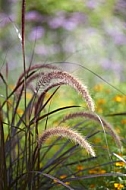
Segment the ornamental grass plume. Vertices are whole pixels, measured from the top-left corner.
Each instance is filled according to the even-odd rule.
[[[65,84],[70,86],[74,88],[77,92],[81,94],[84,99],[85,99],[89,109],[94,112],[95,108],[94,103],[90,95],[89,94],[87,87],[87,86],[84,85],[77,79],[70,74],[64,71],[55,71],[57,70],[50,72],[45,74],[41,76],[37,84],[36,88],[36,92],[38,91],[40,87],[46,87],[51,86],[51,84],[57,83],[57,81],[58,79],[58,82],[62,82],[62,84]],[[45,90],[46,92],[46,89]]]
[[[31,73],[36,73],[36,72],[41,70],[39,69],[45,69],[49,70],[47,69],[52,70],[62,70],[60,68],[50,64],[36,64],[31,66],[26,70],[24,70],[26,71],[22,73],[19,78],[17,82],[18,85],[22,80],[23,78],[24,80],[24,76],[26,76],[30,74]]]
[[[64,122],[70,119],[73,119],[79,117],[84,118],[82,117],[87,118],[91,120],[95,121],[99,123],[106,129],[110,132],[111,136],[112,136],[119,147],[121,149],[122,147],[121,140],[117,133],[116,132],[113,128],[113,126],[112,126],[106,121],[102,118],[96,114],[94,113],[88,112],[84,111],[86,112],[78,112],[69,114],[63,118],[63,119],[60,123]]]
[[[53,136],[58,136],[65,137],[73,141],[78,144],[82,147],[86,149],[86,151],[92,155],[94,157],[95,157],[95,153],[92,147],[82,135],[78,132],[72,129],[63,127],[55,127],[53,128],[52,128],[45,130],[41,136],[39,137],[38,142],[38,148],[40,148],[43,143],[49,138]]]

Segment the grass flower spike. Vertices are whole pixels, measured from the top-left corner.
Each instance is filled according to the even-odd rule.
[[[87,112],[75,112],[77,113],[72,113],[68,115],[65,117],[64,118],[61,122],[64,122],[70,119],[73,119],[79,117],[83,118],[87,118],[96,122],[97,122],[102,125],[105,129],[109,131],[111,135],[114,139],[120,149],[122,148],[121,140],[117,133],[116,132],[111,125],[102,118],[96,114],[95,113]]]
[[[74,88],[77,92],[81,94],[84,99],[85,99],[88,106],[90,110],[94,112],[95,108],[94,103],[90,95],[89,94],[87,87],[84,85],[77,79],[68,73],[63,71],[54,71],[50,72],[44,75],[43,74],[37,84],[37,88],[36,91],[38,91],[41,86],[47,86],[47,87],[51,85],[52,83],[54,86],[55,81],[57,84],[57,80],[62,83],[70,86]]]
[[[54,127],[56,128],[51,128],[44,131],[42,135],[39,138],[38,143],[39,149],[43,143],[50,137],[54,136],[58,136],[65,137],[75,142],[76,143],[78,143],[81,147],[85,148],[88,153],[89,153],[94,157],[95,157],[95,153],[91,146],[87,141],[81,134],[74,130],[69,128],[61,127]]]

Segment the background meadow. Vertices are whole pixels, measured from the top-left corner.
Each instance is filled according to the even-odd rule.
[[[84,1],[80,0],[76,1],[69,1],[65,0],[57,1],[51,0],[43,2],[40,0],[34,1],[30,0],[26,0],[26,13],[22,9],[22,1],[7,0],[1,1],[0,16],[0,55],[1,59],[0,66],[0,102],[1,106],[0,113],[0,141],[1,160],[0,171],[1,177],[0,184],[1,189],[50,189],[54,190],[58,188],[59,190],[72,189],[78,190],[81,189],[110,189],[117,190],[126,189],[126,182],[125,178],[126,168],[126,135],[125,131],[126,123],[126,111],[125,113],[126,99],[125,77],[126,66],[125,62],[126,56],[126,15],[125,11],[126,5],[125,1]],[[96,116],[102,117],[111,124],[120,137],[123,147],[121,151],[108,131],[105,132],[104,126],[102,122],[95,122],[88,118],[76,117],[61,123],[62,120],[66,115],[78,112],[88,111],[88,107],[80,94],[74,89],[69,86],[59,85],[49,90],[44,95],[43,92],[49,84],[48,80],[42,82],[39,86],[39,82],[44,75],[49,72],[47,68],[39,67],[38,65],[52,65],[54,72],[57,67],[69,73],[88,87],[89,92],[95,103],[95,112]],[[68,139],[55,136],[47,139],[40,149],[38,149],[38,138],[45,130],[62,125],[62,127],[68,127],[81,133],[91,145],[95,151],[96,157],[89,155],[87,151]],[[25,36],[25,43],[23,46],[21,40],[23,33]],[[25,15],[25,23],[21,22],[22,15]],[[38,84],[40,91],[35,92]]]

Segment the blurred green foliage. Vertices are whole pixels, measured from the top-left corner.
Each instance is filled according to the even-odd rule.
[[[28,0],[27,3],[27,8],[30,9],[40,11],[43,15],[43,13],[50,14],[54,14],[58,11],[74,12],[79,11],[84,11],[85,9],[84,2],[81,0],[62,0],[58,1],[52,0],[43,1],[39,0],[37,2],[33,0]]]

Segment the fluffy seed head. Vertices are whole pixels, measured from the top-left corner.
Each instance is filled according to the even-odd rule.
[[[41,77],[39,81],[38,82],[37,86],[37,90],[42,86],[49,86],[49,85],[52,81],[53,80],[54,80],[53,85],[56,81],[56,84],[58,79],[58,82],[62,82],[64,84],[68,85],[72,87],[79,93],[80,93],[85,100],[88,106],[91,111],[94,111],[95,109],[94,103],[90,95],[89,94],[87,87],[84,85],[77,79],[68,73],[63,71],[54,71],[50,72],[42,76]]]
[[[122,146],[120,137],[118,135],[111,125],[102,118],[96,114],[95,113],[87,112],[75,112],[77,113],[72,113],[68,115],[65,117],[64,118],[61,122],[65,122],[67,120],[79,117],[84,118],[82,117],[87,118],[91,120],[95,121],[99,123],[106,129],[110,132],[111,136],[115,139],[115,141],[121,150],[121,148]]]
[[[44,131],[42,135],[39,137],[38,142],[38,147],[40,148],[42,144],[46,141],[47,138],[54,136],[58,136],[65,137],[73,141],[78,144],[82,147],[86,149],[86,151],[92,155],[94,157],[95,157],[95,153],[93,149],[89,143],[87,141],[81,134],[74,130],[69,128],[61,127],[54,127],[56,128],[51,128]]]

